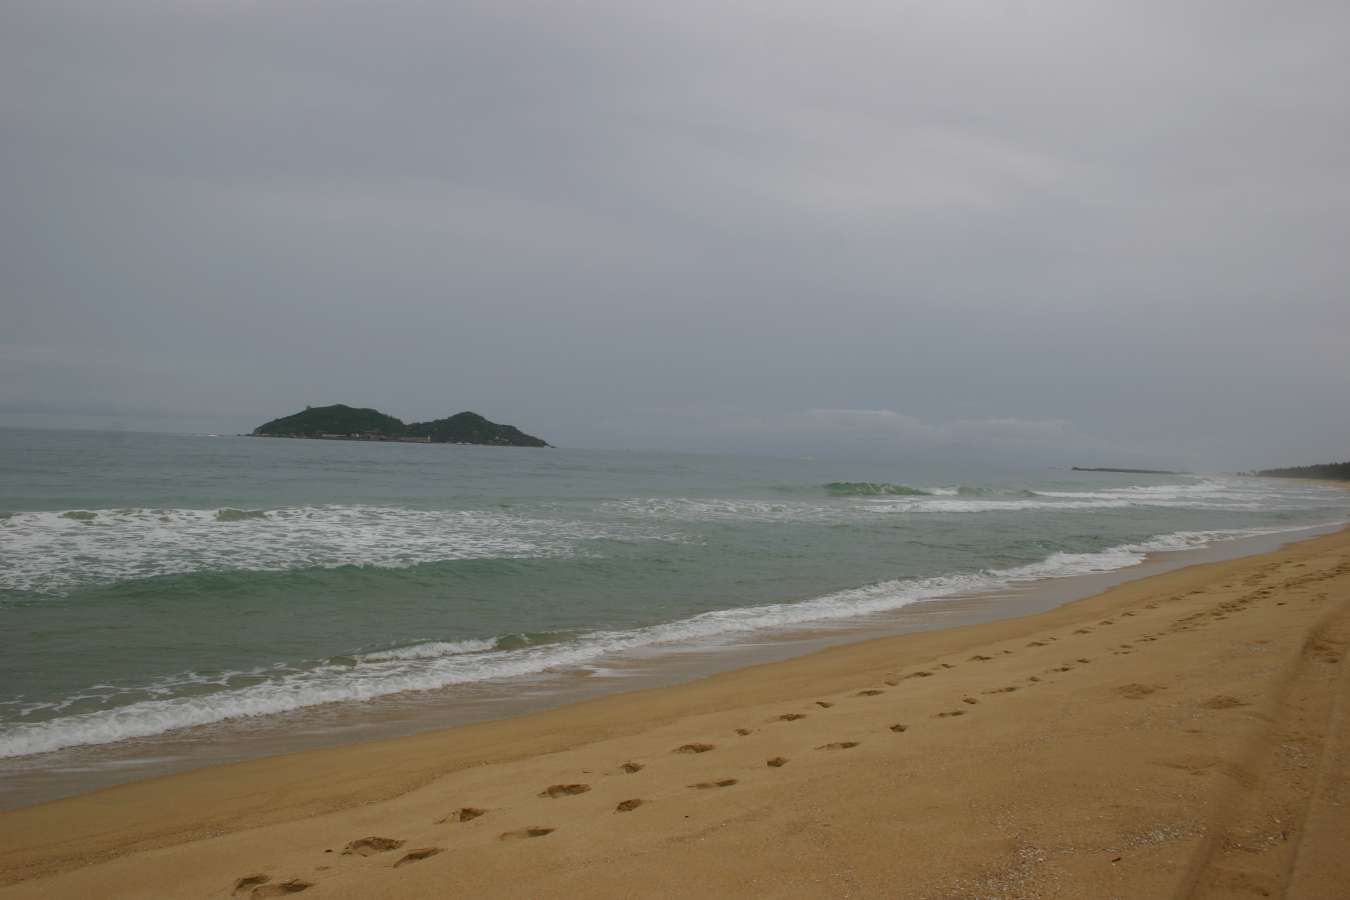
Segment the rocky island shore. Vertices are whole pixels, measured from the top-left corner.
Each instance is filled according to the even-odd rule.
[[[357,408],[340,404],[318,407],[307,407],[304,411],[270,421],[253,430],[250,436],[342,440],[381,441],[415,443],[448,443],[501,446],[550,447],[548,443],[513,426],[495,423],[476,413],[468,411],[426,422],[409,423],[371,408]]]

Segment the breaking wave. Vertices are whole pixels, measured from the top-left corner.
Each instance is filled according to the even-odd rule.
[[[432,562],[498,558],[564,558],[577,555],[583,542],[595,540],[673,540],[679,537],[651,527],[549,519],[488,510],[422,510],[397,507],[335,505],[280,508],[271,510],[151,508],[12,513],[0,526],[0,590],[60,593],[85,585],[212,571],[271,571],[348,566],[402,568]]]
[[[1206,480],[1190,483],[1098,489],[1031,490],[1022,488],[966,485],[917,488],[899,484],[863,482],[833,482],[824,486],[833,496],[831,500],[694,497],[638,497],[606,503],[606,511],[632,517],[693,521],[724,521],[832,524],[855,522],[881,515],[1008,513],[1031,511],[1065,512],[1135,508],[1181,509],[1238,512],[1271,512],[1306,509],[1310,496],[1285,487],[1275,490],[1255,479]],[[1316,504],[1324,506],[1331,497],[1324,488]]]
[[[123,689],[98,684],[85,693],[116,703],[121,690],[147,699],[73,715],[0,727],[0,757],[26,756],[71,747],[114,742],[247,717],[278,714],[326,704],[369,700],[400,693],[437,690],[459,684],[532,676],[560,669],[594,667],[615,654],[663,645],[727,641],[754,632],[886,612],[926,600],[996,590],[1031,581],[1113,571],[1138,564],[1150,553],[1191,549],[1216,541],[1301,528],[1176,532],[1091,553],[1055,553],[1027,565],[924,578],[891,580],[795,602],[716,610],[672,622],[619,631],[597,630],[572,635],[504,636],[479,640],[431,641],[332,658],[310,666],[258,668],[206,678],[189,673],[147,686]]]
[[[828,494],[835,496],[928,496],[931,492],[901,484],[864,482],[831,482],[823,486]]]

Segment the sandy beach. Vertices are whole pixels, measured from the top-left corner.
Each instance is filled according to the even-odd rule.
[[[1346,705],[1350,690],[1350,530],[1262,554],[1148,577],[1034,616],[863,642],[675,686],[612,696],[509,720],[199,770],[0,815],[0,897],[415,897],[465,893],[477,896],[1063,897],[1339,897],[1350,882],[1350,733]]]
[[[0,900],[271,900],[873,898],[880,900],[1350,900],[1350,302],[1350,181],[1350,3],[1045,3],[216,2],[21,0],[0,4],[0,184],[0,605]]]

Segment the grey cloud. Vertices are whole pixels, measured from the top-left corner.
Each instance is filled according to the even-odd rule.
[[[841,431],[861,436],[869,440],[881,439],[900,449],[934,449],[949,446],[976,448],[1048,450],[1072,444],[1074,449],[1082,449],[1086,438],[1075,433],[1071,424],[1062,420],[1027,420],[1014,418],[960,419],[947,422],[926,422],[919,418],[890,410],[814,409],[787,418],[788,429],[819,433],[836,433]]]
[[[1345,456],[1350,426],[1336,411],[1350,389],[1347,237],[1350,203],[1350,7],[1322,2],[939,4],[678,3],[290,2],[285,4],[35,0],[0,9],[0,274],[0,425],[30,411],[184,413],[236,430],[307,403],[350,401],[420,418],[471,407],[573,445],[789,450],[789,436],[757,443],[734,422],[787,420],[809,409],[899,410],[942,435],[926,446],[939,455],[953,443],[1054,460],[1090,449],[1222,468]],[[963,423],[1064,423],[1061,438],[1004,427]]]

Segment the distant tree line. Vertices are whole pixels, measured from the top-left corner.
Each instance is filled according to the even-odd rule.
[[[1254,474],[1261,476],[1318,479],[1350,480],[1350,461],[1345,462],[1261,470]]]

